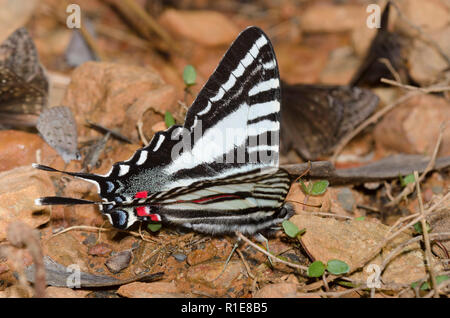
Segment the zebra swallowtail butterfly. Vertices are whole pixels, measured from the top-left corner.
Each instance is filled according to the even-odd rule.
[[[115,227],[125,229],[137,221],[159,221],[166,225],[172,225],[207,234],[233,234],[236,230],[248,235],[269,231],[293,213],[292,207],[284,202],[291,183],[289,175],[285,170],[278,168],[281,90],[277,62],[271,43],[263,31],[256,27],[249,27],[243,31],[233,43],[187,112],[184,126],[175,125],[164,131],[156,133],[149,144],[135,153],[129,160],[115,163],[108,174],[102,175],[74,172],[65,172],[41,165],[33,165],[42,170],[57,171],[96,183],[102,202],[62,197],[46,197],[38,199],[36,203],[44,205],[65,204],[98,204],[101,210]]]

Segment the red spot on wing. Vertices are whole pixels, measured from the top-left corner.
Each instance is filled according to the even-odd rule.
[[[160,222],[161,220],[160,216],[157,214],[150,214],[149,217],[151,221],[153,221]]]
[[[212,197],[197,199],[198,200],[182,201],[176,201],[179,203],[184,203],[188,202],[197,203],[201,203],[221,198],[240,198],[239,196],[235,195],[230,195],[224,194],[226,195],[220,195]]]
[[[138,207],[136,207],[136,211],[138,216],[147,216],[149,213],[149,209],[146,208],[148,207],[142,206]]]
[[[148,192],[146,191],[140,191],[142,192],[138,192],[135,194],[135,198],[147,198],[148,194]]]

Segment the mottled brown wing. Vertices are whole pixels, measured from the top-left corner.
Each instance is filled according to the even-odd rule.
[[[33,42],[29,34],[25,28],[19,28],[6,39],[0,46],[0,113],[7,114],[38,114],[47,103],[48,89],[48,82],[43,68],[39,61],[37,51]]]
[[[311,85],[298,84],[292,85],[282,83],[281,141],[281,152],[286,153],[292,149],[296,150],[304,159],[311,160],[330,154],[341,138],[353,129],[373,112],[379,101],[378,97],[368,90],[355,87],[343,86]]]

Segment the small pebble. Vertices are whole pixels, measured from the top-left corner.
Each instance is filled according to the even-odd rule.
[[[353,208],[355,203],[355,199],[354,199],[352,191],[348,188],[343,188],[340,192],[339,190],[337,197],[341,205],[345,210],[349,212],[353,212]]]
[[[180,253],[176,253],[171,255],[179,262],[182,262],[188,257],[184,254]]]
[[[128,267],[132,258],[132,254],[131,251],[123,251],[119,253],[118,253],[107,260],[105,263],[106,266],[110,272],[115,274]]]
[[[106,256],[110,254],[112,250],[110,246],[108,244],[104,243],[99,243],[89,247],[88,252],[89,255],[100,256]]]
[[[86,238],[82,243],[85,245],[91,245],[95,244],[97,240],[97,236],[93,234],[89,234]]]

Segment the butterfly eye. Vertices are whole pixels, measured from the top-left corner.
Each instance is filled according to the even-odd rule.
[[[284,204],[286,205],[282,206],[279,212],[278,217],[283,219],[286,218],[286,219],[293,215],[295,212],[291,206]]]

